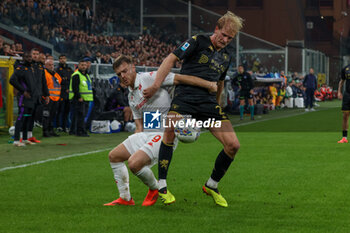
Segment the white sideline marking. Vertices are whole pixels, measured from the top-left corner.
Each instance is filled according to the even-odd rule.
[[[262,119],[254,120],[249,122],[236,124],[232,125],[235,127],[249,125],[251,124],[263,122],[271,120],[281,119],[290,117],[297,116],[309,113],[309,112],[302,111],[304,112],[299,112],[289,115],[282,116],[278,117],[274,117],[266,119]],[[315,111],[319,111],[321,110],[317,110]]]
[[[304,111],[298,112],[288,115],[278,117],[274,117],[266,119],[256,120],[244,123],[233,124],[233,127],[243,126],[252,124],[262,122],[273,120],[287,118],[301,115],[308,114],[313,112],[317,112],[327,110],[331,108],[332,107],[328,107],[328,108],[317,109],[314,111],[310,111],[308,112]]]
[[[4,171],[9,170],[20,168],[28,167],[31,166],[45,163],[53,161],[62,160],[67,158],[76,157],[82,156],[95,153],[101,152],[112,149],[113,148],[105,148],[107,149],[102,149],[94,151],[87,152],[74,154],[63,156],[55,158],[48,159],[34,162],[26,164],[24,164],[16,166],[2,168],[1,167],[0,172]]]

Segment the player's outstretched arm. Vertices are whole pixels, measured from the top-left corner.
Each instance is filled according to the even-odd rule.
[[[152,85],[143,91],[143,94],[145,98],[151,98],[157,91],[160,87],[163,82],[170,71],[174,66],[178,58],[172,53],[171,53],[164,59],[157,72],[155,81],[154,82]]]
[[[217,83],[215,82],[211,82],[198,77],[194,76],[179,74],[175,74],[174,81],[174,85],[183,84],[188,85],[201,87],[207,89],[208,89],[209,92],[217,92]]]
[[[343,80],[340,80],[338,87],[338,94],[337,95],[339,100],[342,100],[343,95],[342,97],[342,91],[345,80],[341,79]]]

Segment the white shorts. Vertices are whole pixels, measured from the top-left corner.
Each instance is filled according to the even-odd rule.
[[[136,133],[130,136],[125,140],[124,139],[123,144],[131,155],[135,153],[136,151],[141,150],[145,152],[150,158],[151,160],[151,165],[149,166],[152,166],[158,162],[160,145],[163,138],[163,133],[157,132],[139,132],[141,133]],[[174,149],[175,151],[176,144],[178,143],[175,143]]]

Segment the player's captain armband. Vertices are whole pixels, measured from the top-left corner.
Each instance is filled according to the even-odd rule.
[[[187,49],[190,45],[188,42],[185,42],[181,48],[182,51],[186,51]]]

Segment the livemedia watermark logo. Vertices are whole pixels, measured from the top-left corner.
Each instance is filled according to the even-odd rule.
[[[148,111],[143,113],[143,125],[144,129],[148,129],[152,130],[170,128],[170,127],[179,128],[198,128],[196,129],[205,128],[221,128],[222,122],[219,120],[214,119],[216,118],[209,118],[206,120],[197,120],[193,118],[189,115],[171,115],[167,117],[162,115],[159,111],[159,110],[155,111]],[[179,119],[181,118],[181,120],[172,120],[172,118]]]

